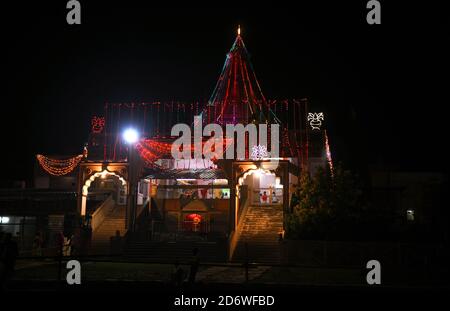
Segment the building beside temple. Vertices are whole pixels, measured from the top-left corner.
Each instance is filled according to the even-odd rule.
[[[44,223],[59,223],[58,229],[69,233],[80,224],[75,219],[82,219],[82,225],[92,227],[91,253],[109,253],[110,237],[118,234],[126,238],[125,255],[150,258],[181,257],[195,247],[199,248],[201,257],[211,260],[242,260],[247,252],[252,259],[263,261],[278,261],[280,255],[278,241],[283,234],[284,216],[290,212],[290,201],[301,171],[313,172],[319,167],[332,166],[327,134],[323,124],[323,114],[311,110],[307,100],[274,100],[265,98],[252,66],[249,55],[239,31],[234,43],[228,53],[218,81],[208,102],[105,103],[103,115],[93,117],[88,142],[80,155],[69,157],[57,157],[37,155],[38,165],[36,169],[35,192],[65,192],[70,203],[48,211],[46,220],[41,218],[39,228],[48,230]],[[279,126],[279,137],[268,137],[266,141],[250,146],[248,132],[243,139],[246,143],[244,155],[233,159],[218,157],[209,159],[204,158],[173,159],[171,149],[176,138],[170,131],[175,124],[189,124],[194,131],[194,116],[202,116],[202,126],[213,123],[220,125],[224,131],[227,124],[266,125],[269,130],[275,125]],[[123,140],[123,130],[132,126],[139,134],[139,140],[130,144]],[[280,144],[275,166],[270,154],[274,140]],[[223,152],[237,141],[237,136],[223,142]],[[201,141],[202,147],[208,142],[206,137]],[[46,208],[40,210],[45,214]]]

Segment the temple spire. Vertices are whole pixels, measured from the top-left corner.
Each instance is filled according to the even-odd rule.
[[[215,106],[213,120],[219,124],[235,124],[240,123],[244,124],[267,121],[267,103],[257,79],[252,65],[250,61],[250,56],[241,37],[241,28],[238,24],[237,32],[237,36],[227,56],[217,83],[208,102],[208,106]]]

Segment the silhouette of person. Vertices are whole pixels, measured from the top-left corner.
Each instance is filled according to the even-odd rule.
[[[267,195],[266,191],[264,191],[262,197],[262,201],[263,203],[267,203],[268,196]]]
[[[121,253],[122,247],[122,238],[119,230],[116,230],[115,235],[114,237],[111,237],[111,254],[114,255],[118,255]]]
[[[56,234],[56,238],[57,252],[58,256],[63,256],[64,246],[64,242],[65,238],[62,232],[61,231],[57,233]]]
[[[3,287],[6,283],[12,276],[14,272],[14,268],[17,256],[18,256],[18,247],[17,242],[12,239],[11,233],[7,233],[4,238],[1,249],[0,258],[3,268],[1,272],[0,280]]]
[[[272,194],[272,203],[278,203],[278,197],[277,199],[276,194],[274,191]]]
[[[198,270],[199,264],[198,252],[199,252],[198,248],[194,248],[193,251],[193,259],[191,263],[189,278],[189,280],[188,280],[190,284],[194,284],[196,275]]]
[[[32,256],[42,256],[42,245],[43,243],[40,232],[37,232],[33,241],[32,250]]]
[[[183,283],[185,277],[185,273],[183,269],[180,265],[177,259],[176,262],[175,262],[172,274],[172,281],[176,287],[181,287],[181,286]]]

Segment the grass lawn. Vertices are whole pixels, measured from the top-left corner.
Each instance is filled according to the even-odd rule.
[[[366,279],[361,276],[361,272],[354,269],[334,269],[304,268],[273,267],[264,269],[259,272],[254,269],[250,269],[250,282],[255,283],[308,284],[360,284]],[[173,264],[135,263],[89,262],[82,262],[82,268],[81,272],[82,280],[89,281],[119,280],[123,281],[127,280],[140,281],[169,281],[171,272],[173,268]],[[20,262],[14,276],[15,280],[56,280],[58,277],[58,263],[50,261],[30,262]],[[230,281],[241,283],[245,282],[244,268],[225,268],[199,267],[198,279],[207,282],[226,282]],[[64,278],[68,270],[65,268],[65,264],[63,261],[62,270],[62,278]],[[182,266],[185,272],[189,272],[189,266]],[[212,271],[208,275],[208,271]]]
[[[99,262],[81,262],[81,274],[83,280],[121,280],[152,281],[168,281],[173,268],[173,264],[157,264],[135,263],[121,263]],[[39,264],[35,264],[16,269],[13,279],[20,280],[55,280],[58,276],[58,263],[52,262],[42,262]],[[63,261],[62,270],[62,275],[65,277],[67,270]],[[189,267],[185,266],[184,270],[189,272]]]
[[[272,267],[252,282],[259,283],[299,284],[316,285],[358,285],[365,284],[365,275],[363,276],[360,270],[356,269],[332,268],[311,268],[289,267]]]
[[[249,282],[255,284],[287,284],[310,285],[366,285],[366,270],[354,268],[276,267],[270,267],[258,266],[249,269]],[[111,280],[124,281],[146,281],[169,282],[174,264],[138,263],[104,262],[91,262],[87,261],[81,263],[81,276],[83,281],[107,281]],[[28,261],[22,260],[18,262],[13,279],[29,281],[52,281],[58,279],[58,263],[53,261]],[[210,283],[245,283],[245,271],[242,267],[220,266],[200,266],[197,276],[197,282]],[[403,272],[394,267],[384,267],[383,284],[408,286],[419,285],[430,285],[433,281],[441,279],[439,275],[425,277],[418,271],[411,273]],[[68,270],[64,261],[62,267],[62,279],[64,280]],[[182,264],[183,269],[188,275],[190,267]]]

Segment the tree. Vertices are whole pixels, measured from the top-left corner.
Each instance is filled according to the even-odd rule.
[[[359,230],[359,226],[367,210],[362,200],[362,192],[356,181],[356,177],[349,171],[344,170],[341,165],[337,165],[334,169],[332,175],[329,167],[319,169],[315,175],[311,176],[306,172],[301,174],[299,186],[293,199],[292,213],[286,217],[287,238],[302,239],[344,239],[350,237],[354,234],[354,230]]]

